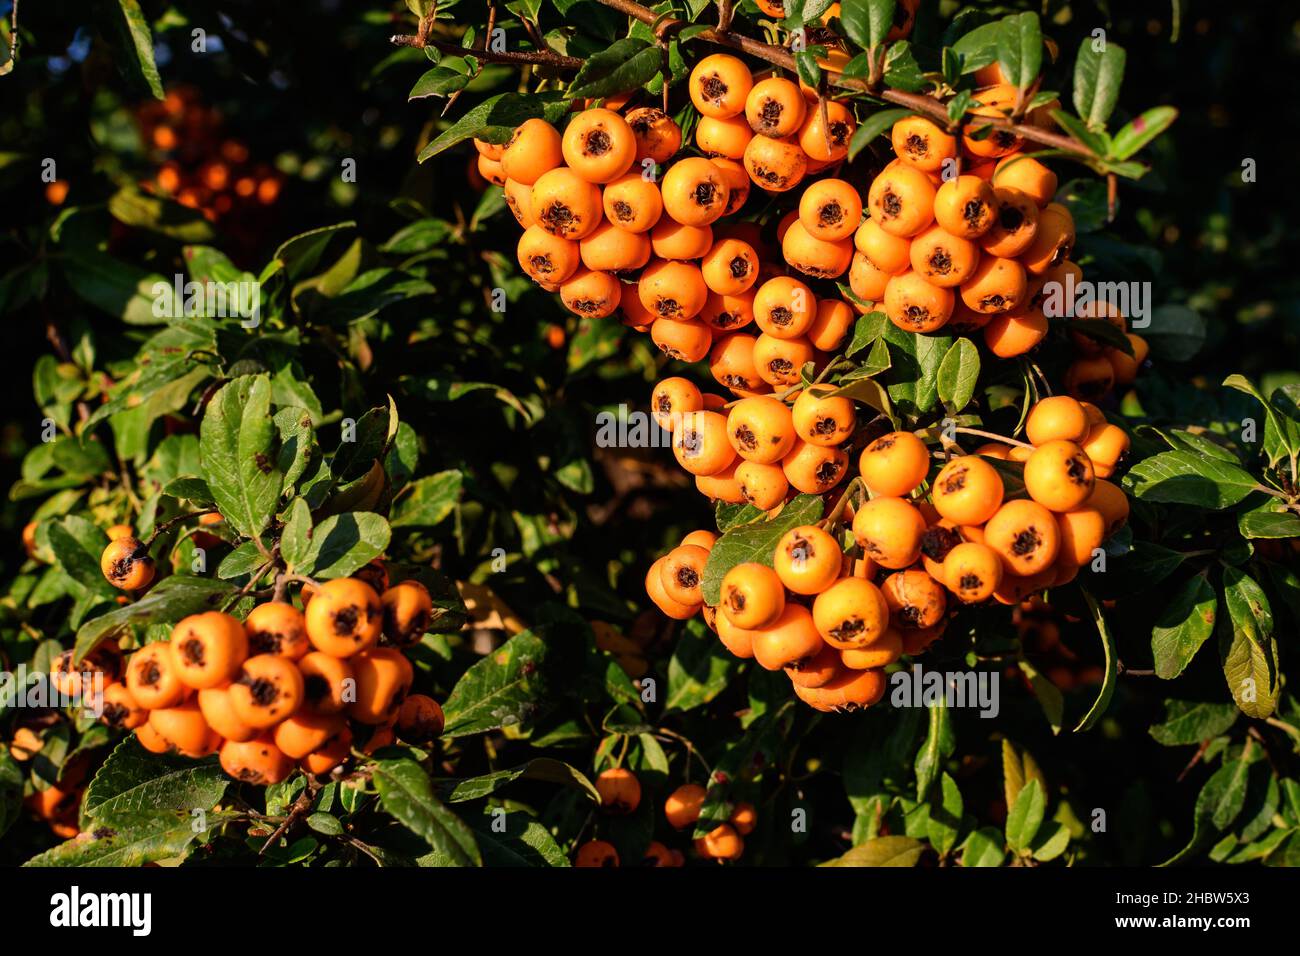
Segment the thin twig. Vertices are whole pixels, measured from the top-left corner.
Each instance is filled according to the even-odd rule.
[[[969,434],[974,436],[987,438],[998,442],[1031,449],[1035,447],[1031,444],[983,430],[959,426],[953,429],[956,433]]]
[[[17,52],[19,39],[18,22],[18,14],[19,0],[13,0],[11,15],[10,61],[16,67]]]

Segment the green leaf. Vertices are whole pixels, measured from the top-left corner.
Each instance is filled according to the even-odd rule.
[[[1133,466],[1124,480],[1125,486],[1141,499],[1153,502],[1185,504],[1203,508],[1220,510],[1238,503],[1255,489],[1256,479],[1240,467],[1218,459],[1210,459],[1195,453],[1180,450],[1161,453],[1146,459]]]
[[[599,804],[600,796],[595,787],[585,775],[567,763],[552,758],[538,757],[521,766],[476,777],[456,781],[447,795],[447,802],[454,803],[485,797],[520,779],[554,784],[569,788],[587,796],[594,803]]]
[[[443,705],[446,724],[443,737],[447,739],[532,721],[553,701],[549,693],[549,683],[544,666],[548,650],[547,643],[535,632],[527,631],[516,635],[464,673]]]
[[[803,84],[815,90],[821,86],[822,72],[815,53],[810,50],[795,52],[794,56],[798,77]]]
[[[885,314],[880,311],[873,311],[859,317],[855,325],[851,341],[845,352],[846,357],[852,358],[882,339],[886,327],[889,323]]]
[[[96,825],[110,825],[121,816],[140,816],[151,813],[168,814],[180,811],[188,817],[192,810],[210,811],[220,800],[230,782],[214,756],[199,761],[177,755],[156,755],[145,750],[131,735],[117,746],[102,765],[86,790],[81,809],[83,819],[93,820]]]
[[[1105,156],[1110,149],[1109,138],[1104,132],[1091,130],[1085,123],[1078,118],[1059,109],[1051,109],[1049,114],[1065,131],[1077,139],[1092,152],[1098,156]]]
[[[997,57],[1003,73],[1009,82],[1025,90],[1037,79],[1041,66],[1043,44],[1038,15],[1032,11],[1007,16],[1002,19],[997,41]]]
[[[890,323],[884,328],[883,337],[888,344],[891,361],[891,383],[888,389],[889,398],[906,414],[913,415],[930,411],[938,399],[938,373],[943,360],[952,346],[953,340],[949,335],[926,335],[905,331]]]
[[[168,482],[161,491],[164,495],[189,502],[198,508],[206,508],[215,504],[206,482],[201,478],[193,476],[180,476]]]
[[[134,186],[124,186],[108,200],[108,211],[116,219],[126,225],[151,232],[186,243],[204,243],[212,241],[216,236],[214,228],[200,211],[158,196],[145,193]]]
[[[1280,510],[1285,508],[1284,503],[1271,498],[1258,509],[1238,514],[1238,528],[1243,537],[1255,539],[1287,539],[1300,537],[1300,516],[1290,511]]]
[[[426,252],[437,247],[448,240],[454,231],[452,225],[444,220],[433,218],[423,218],[409,224],[396,232],[379,248],[380,252],[405,256]]]
[[[61,271],[70,288],[80,299],[131,325],[157,325],[166,321],[166,315],[155,314],[155,303],[159,289],[172,285],[161,274],[143,269],[98,250],[80,248],[63,252],[60,262]]]
[[[853,42],[863,49],[869,49],[880,46],[893,28],[895,0],[846,0],[840,7],[840,24]]]
[[[911,110],[900,108],[876,110],[864,119],[858,126],[850,140],[848,156],[851,161],[870,143],[890,129],[899,120],[912,114]]]
[[[1090,129],[1098,130],[1103,129],[1117,102],[1125,68],[1126,54],[1122,48],[1105,38],[1088,37],[1082,41],[1077,55],[1074,74],[1073,103],[1078,114]]]
[[[74,650],[75,658],[80,661],[101,642],[111,637],[116,637],[132,628],[158,624],[173,624],[185,616],[206,611],[219,609],[235,590],[230,584],[216,580],[186,575],[172,575],[162,580],[143,597],[132,604],[118,608],[86,623],[78,630]]]
[[[950,407],[952,411],[958,412],[965,408],[973,396],[980,369],[979,351],[970,340],[963,337],[954,342],[945,355],[938,370],[936,382],[938,397]]]
[[[524,811],[503,811],[490,807],[484,809],[483,815],[468,819],[482,853],[483,862],[485,867],[569,867],[569,861],[546,826]],[[420,858],[421,865],[434,865],[432,857]]]
[[[924,801],[942,769],[944,763],[955,751],[955,738],[950,711],[944,698],[940,698],[938,702],[928,705],[928,730],[925,740],[915,756],[914,767],[917,780],[916,793],[918,801]]]
[[[910,92],[920,92],[926,85],[927,81],[913,53],[911,44],[907,41],[899,41],[889,45],[884,64],[884,80],[888,86]]]
[[[299,565],[294,566],[298,572],[321,578],[336,578],[347,577],[384,553],[391,539],[391,530],[387,521],[380,515],[368,512],[347,512],[326,518],[310,530],[310,544]]]
[[[91,593],[105,599],[113,597],[115,590],[108,583],[100,569],[100,556],[107,542],[98,528],[79,515],[68,515],[59,522],[51,522],[46,531],[49,545],[59,566],[71,578]]]
[[[114,32],[122,48],[119,57],[115,58],[119,69],[126,76],[131,77],[131,70],[135,71],[157,100],[164,100],[164,90],[154,57],[152,37],[146,17],[137,0],[118,0],[121,17],[113,20]]]
[[[1160,106],[1148,110],[1129,122],[1114,135],[1111,146],[1111,157],[1122,160],[1128,159],[1165,131],[1177,118],[1178,112],[1175,108],[1168,106]]]
[[[1118,681],[1118,660],[1115,639],[1096,600],[1085,590],[1083,594],[1101,638],[1105,662],[1105,669],[1102,687],[1094,704],[1075,728],[1075,733],[1091,729],[1104,714],[1108,707]]]
[[[1007,843],[1015,853],[1024,853],[1029,849],[1035,838],[1042,823],[1046,805],[1046,795],[1042,786],[1038,780],[1031,780],[1021,789],[1008,813],[1006,824]]]
[[[1149,327],[1140,332],[1148,340],[1154,357],[1177,362],[1185,362],[1196,356],[1206,344],[1208,333],[1208,322],[1202,313],[1184,304],[1178,303],[1167,303],[1155,308],[1151,314]],[[1093,237],[1089,242],[1094,244],[1102,237]]]
[[[932,797],[928,825],[928,839],[941,856],[946,856],[954,847],[961,829],[964,805],[961,792],[955,781],[946,772],[941,775],[940,788],[935,791]]]
[[[394,504],[392,523],[393,527],[432,527],[438,524],[453,511],[459,500],[463,483],[463,474],[456,470],[448,470],[418,479],[407,486],[408,490]]]
[[[415,760],[408,758],[380,761],[375,765],[372,778],[384,810],[423,839],[450,866],[479,866],[483,863],[474,835],[467,825],[448,809],[435,797],[429,776]]]
[[[753,562],[772,566],[774,549],[780,538],[794,528],[815,522],[823,516],[824,503],[820,495],[801,494],[787,504],[774,519],[744,525],[727,532],[714,544],[705,567],[702,585],[704,601],[711,606],[719,604],[722,579],[731,568],[739,564]]]
[[[1005,849],[1001,833],[993,827],[985,827],[971,833],[964,843],[961,864],[965,867],[996,867],[1001,865],[1005,857]]]
[[[1197,744],[1225,733],[1237,720],[1239,712],[1233,704],[1207,701],[1165,700],[1165,720],[1148,728],[1153,739],[1164,746],[1173,746]]]
[[[1041,829],[1031,848],[1031,853],[1034,859],[1043,862],[1047,862],[1060,856],[1068,846],[1070,835],[1069,829],[1064,823],[1054,822],[1048,826]]]
[[[1267,597],[1256,581],[1238,568],[1229,566],[1224,568],[1223,593],[1228,613],[1228,626],[1224,626],[1220,641],[1220,651],[1225,678],[1238,707],[1249,716],[1261,719],[1271,716],[1277,706],[1280,683],[1277,661],[1277,647],[1273,632],[1273,618]]]
[[[217,569],[217,577],[223,580],[231,580],[255,573],[267,563],[266,559],[259,550],[255,541],[250,540],[242,543],[223,558]]]
[[[21,817],[24,780],[24,774],[18,763],[6,749],[0,750],[0,837]]]
[[[568,101],[561,102],[559,110],[545,98],[535,94],[511,93],[493,95],[467,112],[455,123],[423,148],[417,159],[422,163],[448,149],[471,138],[486,138],[496,142],[505,142],[513,130],[528,119],[547,117],[548,111],[558,120],[568,109]]]
[[[707,627],[696,617],[690,621],[677,641],[668,668],[668,687],[664,707],[665,711],[688,711],[708,703],[731,684],[739,667],[739,660],[726,650]]]
[[[240,377],[221,387],[209,402],[200,429],[200,456],[210,490],[225,520],[245,537],[256,537],[268,526],[275,513],[283,476],[277,465],[278,433],[270,411],[270,381],[266,375]]]
[[[357,227],[356,221],[348,221],[318,228],[291,237],[276,249],[273,259],[283,262],[287,278],[294,282],[315,268],[324,252],[334,238]]]
[[[1152,652],[1157,676],[1163,679],[1173,679],[1183,672],[1204,642],[1213,634],[1217,615],[1218,597],[1204,574],[1197,574],[1187,581],[1167,605],[1152,629]]]
[[[1284,458],[1300,455],[1300,423],[1284,416],[1279,411],[1247,377],[1237,374],[1226,377],[1222,384],[1254,397],[1264,408],[1266,415],[1263,446],[1270,465],[1274,467]]]
[[[661,67],[661,54],[658,46],[634,37],[626,37],[616,41],[605,49],[587,58],[565,94],[568,99],[608,97],[638,89],[657,75]]]
[[[1059,688],[1027,660],[1022,658],[1016,663],[1027,678],[1054,735],[1060,732],[1064,719],[1064,698]]]
[[[905,836],[883,836],[854,847],[838,858],[825,862],[822,866],[841,867],[913,867],[917,865],[926,845],[915,839]]]
[[[438,97],[447,97],[465,88],[473,78],[468,74],[440,64],[427,71],[415,83],[408,95],[408,102],[433,96]]]
[[[139,867],[147,863],[178,858],[194,843],[206,840],[213,829],[238,818],[235,812],[206,813],[204,819],[205,827],[195,830],[195,819],[187,809],[139,814],[123,814],[106,825],[67,841],[27,861],[25,867]]]

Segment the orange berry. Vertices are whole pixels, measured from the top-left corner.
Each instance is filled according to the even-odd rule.
[[[964,603],[978,603],[989,599],[1001,583],[1003,568],[1000,557],[993,549],[982,543],[963,542],[955,546],[945,557],[942,567],[944,584]]]
[[[606,186],[602,195],[602,208],[608,221],[623,231],[631,233],[646,233],[660,221],[663,209],[662,196],[656,183],[645,181],[638,173],[631,172],[613,181]]]
[[[1051,568],[1056,559],[1059,548],[1059,530],[1053,514],[1036,501],[1017,499],[1005,502],[996,514],[985,525],[985,543],[1000,555],[1008,576],[1027,577]]]
[[[932,487],[932,503],[942,517],[958,525],[981,525],[995,514],[1003,503],[1004,487],[1001,477],[995,468],[979,456],[971,455],[954,458],[939,472]]]
[[[923,570],[901,570],[886,578],[880,589],[890,612],[890,621],[899,628],[905,630],[927,628],[937,625],[943,617],[946,610],[946,599],[944,589]]]
[[[859,459],[859,474],[873,494],[878,496],[899,497],[907,495],[924,481],[930,467],[930,453],[924,442],[911,432],[897,431],[879,437],[865,447]]]
[[[1033,500],[1052,511],[1060,512],[1072,510],[1085,502],[1094,489],[1095,477],[1092,461],[1079,445],[1071,441],[1053,440],[1038,446],[1025,462],[1024,473],[1025,488]]]
[[[787,603],[782,608],[776,618],[757,630],[753,636],[754,660],[766,670],[799,669],[821,652],[826,645],[818,633],[810,611],[801,604]]]
[[[792,592],[802,595],[816,595],[830,587],[838,577],[844,553],[839,544],[828,532],[814,525],[796,527],[785,534],[776,545],[773,557],[773,566],[782,584]]]
[[[782,461],[782,467],[790,486],[805,494],[825,494],[841,482],[848,470],[848,454],[838,447],[819,446],[796,439],[795,445]]]
[[[595,786],[600,797],[602,809],[615,814],[630,814],[636,810],[641,801],[641,786],[637,778],[632,772],[622,768],[612,768],[601,772],[595,780]]]
[[[525,186],[532,186],[546,173],[561,166],[564,162],[561,135],[551,124],[540,118],[530,118],[516,128],[500,157],[501,168],[506,177]]]
[[[893,569],[907,567],[920,557],[921,538],[926,529],[925,520],[919,510],[900,497],[884,496],[874,498],[863,504],[854,515],[852,529],[858,544],[872,560],[882,567]]]
[[[664,811],[668,824],[679,831],[698,822],[707,793],[705,788],[697,784],[684,784],[673,791],[665,801]]]
[[[908,238],[885,231],[876,219],[867,219],[855,232],[854,240],[857,251],[866,257],[876,269],[888,275],[895,275],[908,270],[910,266],[910,250],[911,244]]]
[[[741,60],[727,54],[714,54],[704,58],[693,68],[689,80],[689,92],[692,102],[703,116],[724,119],[736,116],[744,111],[747,99],[754,82],[749,70]]]
[[[659,109],[652,107],[642,107],[630,111],[626,116],[626,120],[636,140],[636,163],[650,158],[655,164],[663,164],[680,150],[682,139],[681,129],[672,118]]]
[[[221,612],[211,611],[186,617],[176,624],[167,645],[171,653],[172,672],[187,687],[197,689],[214,687],[225,684],[234,678],[249,653],[249,643],[243,626],[238,620]]]
[[[654,316],[671,320],[684,321],[699,314],[707,300],[708,289],[699,267],[691,263],[656,260],[650,263],[643,272],[638,284],[638,292],[642,305]]]
[[[788,79],[777,77],[771,77],[754,84],[746,98],[745,109],[745,118],[753,132],[771,138],[784,138],[796,133],[802,125],[806,111],[806,103],[797,85]]]
[[[744,167],[751,181],[766,191],[777,193],[789,191],[797,186],[807,174],[809,159],[793,137],[777,139],[757,135],[747,144],[743,159]]]
[[[764,282],[755,293],[753,312],[756,323],[763,332],[777,338],[791,339],[803,335],[811,326],[817,314],[817,304],[816,299],[809,287],[797,279],[779,275]]]
[[[676,162],[663,177],[661,188],[665,213],[683,225],[698,226],[710,224],[722,216],[728,204],[728,185],[720,169],[707,159],[700,157],[690,157]]]
[[[580,265],[580,250],[579,243],[554,235],[535,224],[525,230],[517,244],[517,256],[521,269],[536,282],[549,286],[556,287],[573,275]]]
[[[704,410],[683,414],[679,427],[673,431],[673,450],[679,464],[687,471],[694,475],[708,475],[715,474],[730,465],[735,456],[729,432],[728,418],[717,412]]]
[[[920,116],[912,115],[897,121],[891,129],[891,141],[896,155],[905,163],[927,173],[937,173],[942,169],[945,161],[955,159],[958,151],[957,141],[932,121]]]
[[[890,278],[886,286],[884,297],[884,311],[892,323],[905,331],[925,333],[937,331],[947,323],[953,311],[954,296],[952,291],[932,284],[914,270]]]
[[[758,278],[759,266],[757,253],[751,245],[738,239],[727,239],[717,240],[701,262],[701,273],[708,288],[717,295],[738,295],[750,289]]]
[[[637,141],[629,125],[623,117],[609,109],[597,108],[582,111],[570,120],[563,133],[561,146],[564,161],[572,171],[590,183],[603,184],[612,182],[627,173],[635,159],[637,151]]]
[[[533,185],[531,195],[531,212],[537,228],[561,238],[577,241],[591,233],[601,221],[603,213],[600,189],[567,167],[559,167],[543,173]]]
[[[879,589],[870,581],[857,577],[843,577],[819,594],[814,601],[812,610],[815,627],[827,644],[839,649],[863,648],[873,645],[885,635],[889,625],[889,607]]]
[[[750,562],[736,565],[727,572],[721,584],[720,609],[729,622],[743,629],[756,630],[774,625],[785,607],[783,586],[775,571],[765,565]],[[778,669],[785,663],[767,669]]]
[[[684,605],[694,605],[702,603],[701,584],[709,553],[707,549],[694,545],[680,545],[666,555],[660,568],[660,573],[664,591],[672,600]]]
[[[820,106],[814,105],[808,108],[797,135],[800,148],[813,160],[825,163],[839,161],[847,156],[849,144],[857,127],[852,110],[842,102],[828,99],[825,103],[826,116],[824,125]]]

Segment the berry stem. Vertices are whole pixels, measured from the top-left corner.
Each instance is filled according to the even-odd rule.
[[[151,547],[157,537],[168,530],[174,525],[189,519],[211,514],[218,513],[217,509],[213,508],[199,511],[185,513],[174,517],[156,525],[150,537],[144,542],[146,547]]]
[[[998,442],[1026,448],[1034,448],[1032,444],[978,429],[958,426],[953,429],[956,433],[967,434],[990,439]]]

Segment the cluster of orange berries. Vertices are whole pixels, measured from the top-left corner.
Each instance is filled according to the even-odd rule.
[[[1061,300],[1062,290],[1070,296],[1083,280],[1082,269],[1069,259],[1076,238],[1073,217],[1066,206],[1052,201],[1057,189],[1057,176],[1031,156],[1022,155],[1023,140],[1002,130],[979,140],[966,133],[960,140],[927,118],[912,115],[895,122],[890,137],[897,157],[872,181],[865,206],[870,217],[857,230],[848,278],[855,296],[880,303],[889,320],[904,330],[925,333],[946,329],[959,333],[981,332],[989,351],[1003,359],[1025,354],[1046,338],[1050,325],[1043,306],[1055,292],[1058,303],[1077,318],[1107,320],[1129,339],[1133,355],[1073,331],[1070,336],[1080,354],[1065,374],[1064,386],[1075,397],[1100,398],[1114,386],[1132,384],[1148,350],[1143,338],[1127,331],[1126,320],[1115,305],[1093,299],[1077,306]],[[977,93],[983,109],[1010,108],[1017,89],[1005,83]],[[963,159],[974,164],[962,175],[949,175]]]
[[[857,123],[844,103],[828,101],[824,117],[816,99],[792,80],[771,76],[757,80],[739,59],[722,53],[703,59],[690,74],[690,95],[701,116],[694,135],[702,156],[684,157],[657,174],[681,149],[683,133],[670,116],[654,107],[633,108],[624,116],[607,107],[587,109],[572,118],[562,134],[541,118],[525,121],[505,146],[476,141],[479,173],[503,187],[508,205],[525,230],[517,251],[522,270],[581,316],[604,317],[621,308],[628,325],[649,330],[659,348],[692,362],[704,356],[716,331],[729,332],[755,318],[752,306],[766,251],[753,224],[713,225],[744,206],[753,184],[774,194],[792,190],[806,177],[844,160]],[[813,275],[834,275],[833,265],[821,261],[814,236],[801,227],[786,231],[787,257],[805,249],[804,263]],[[639,270],[639,279],[626,288],[619,275]]]
[[[310,773],[328,773],[347,758],[354,740],[349,720],[371,729],[366,752],[391,744],[397,734],[407,741],[427,740],[441,733],[443,718],[439,704],[427,696],[409,694],[415,673],[401,648],[420,639],[432,618],[432,600],[425,586],[412,579],[389,586],[383,564],[371,564],[362,576],[303,586],[301,609],[279,600],[254,607],[244,622],[220,611],[204,612],[180,620],[168,641],[152,643],[134,652],[123,666],[115,648],[83,664],[104,675],[103,720],[114,728],[134,730],[142,746],[155,753],[174,751],[195,758],[219,751],[222,767],[235,779],[267,785],[282,780],[297,766]],[[100,564],[107,580],[118,588],[134,591],[149,585],[155,566],[146,546],[124,526],[114,526]],[[57,672],[80,685],[80,672],[69,651],[60,657]]]
[[[189,207],[201,210],[208,219],[214,220],[246,209],[274,205],[283,187],[283,177],[266,163],[252,163],[248,146],[242,142],[222,136],[222,119],[218,111],[201,103],[198,91],[187,86],[168,92],[162,101],[150,100],[136,109],[136,117],[144,142],[166,156],[148,187]]]
[[[749,802],[737,802],[732,805],[727,821],[713,828],[704,836],[695,839],[693,846],[696,856],[702,859],[735,861],[743,855],[745,838],[757,826],[757,811]],[[605,813],[622,815],[634,812],[641,805],[642,789],[637,776],[625,768],[612,768],[599,773],[595,783]],[[673,829],[679,831],[695,826],[700,817],[707,793],[706,788],[697,784],[684,784],[673,791],[664,803],[664,818]],[[574,862],[577,867],[618,867],[621,862],[616,847],[608,841],[593,838],[578,847]],[[684,853],[659,841],[651,841],[645,850],[643,861],[645,866],[680,867],[686,862]]]
[[[1029,444],[988,443],[970,454],[950,458],[931,480],[931,450],[914,432],[891,432],[869,443],[858,458],[858,475],[871,497],[856,508],[843,501],[842,520],[851,527],[854,550],[846,553],[831,521],[793,528],[777,543],[770,565],[751,561],[733,566],[722,579],[718,606],[705,605],[702,588],[705,568],[717,535],[697,530],[651,566],[645,580],[646,592],[663,613],[679,621],[700,613],[731,653],[788,675],[798,697],[819,710],[855,709],[876,703],[885,691],[884,669],[905,654],[914,657],[941,636],[948,620],[949,596],[966,605],[992,600],[1014,606],[1036,591],[1069,583],[1128,518],[1129,506],[1122,489],[1107,480],[1128,448],[1128,434],[1106,421],[1097,407],[1065,395],[1039,401],[1025,422]],[[1023,462],[1024,496],[1008,496],[1001,474],[987,459]],[[768,429],[755,432],[759,449],[775,444]],[[735,448],[735,432],[722,435]]]

